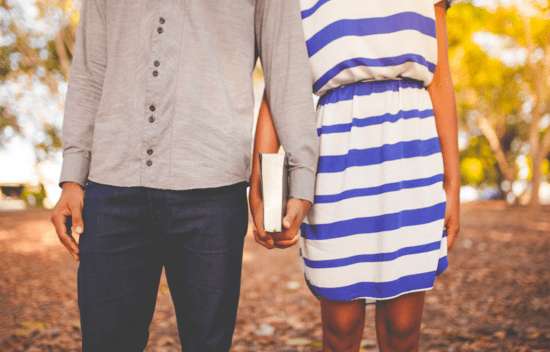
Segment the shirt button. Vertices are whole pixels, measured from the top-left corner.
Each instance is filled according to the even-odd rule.
[[[159,19],[159,23],[161,24],[165,24],[166,21],[164,17],[160,17]]]
[[[149,108],[151,112],[154,112],[156,109],[155,105],[150,105]]]
[[[154,66],[157,67],[161,66],[160,65],[160,61],[156,60],[154,62]]]
[[[154,149],[148,149],[147,152],[148,155],[152,155],[154,151],[152,150]]]
[[[153,162],[150,160],[148,160],[147,159],[146,164],[148,167],[152,166]]]
[[[149,122],[152,123],[156,122],[155,121],[155,117],[154,116],[150,116],[149,118]]]
[[[152,73],[154,77],[157,77],[159,75],[159,71],[158,70],[154,70]]]
[[[162,34],[164,30],[163,29],[162,27],[158,27],[157,30],[158,33],[161,34]]]

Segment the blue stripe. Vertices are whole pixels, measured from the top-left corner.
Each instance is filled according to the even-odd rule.
[[[305,19],[314,14],[322,5],[326,4],[329,0],[319,0],[315,5],[308,9],[302,11],[301,14],[302,19]]]
[[[382,262],[391,261],[404,256],[429,252],[441,249],[441,241],[436,241],[431,243],[420,245],[401,248],[393,252],[370,254],[359,255],[343,258],[328,260],[312,260],[304,258],[305,265],[310,268],[331,268],[347,266],[359,263],[374,262]]]
[[[356,218],[329,223],[323,224],[302,224],[301,228],[302,236],[311,240],[323,240],[342,237],[359,234],[375,233],[395,230],[403,227],[427,224],[444,218],[445,210],[445,201],[429,207],[405,210],[398,212],[368,217]]]
[[[440,258],[438,262],[438,266],[436,270],[436,275],[440,275],[447,269],[449,264],[448,261],[448,257],[446,256],[441,258]]]
[[[388,122],[394,123],[401,119],[426,118],[434,116],[432,109],[421,110],[415,109],[410,110],[401,110],[394,114],[388,113],[380,115],[361,118],[353,118],[351,123],[333,124],[335,125],[321,126],[317,131],[319,135],[324,134],[348,132],[351,131],[352,127],[364,127],[382,124]]]
[[[328,25],[310,38],[306,42],[309,55],[311,57],[328,44],[340,38],[347,36],[362,36],[391,33],[406,30],[414,30],[432,37],[436,37],[435,23],[434,19],[422,15],[414,12],[404,12],[384,17],[353,19],[345,19],[334,22]]]
[[[328,299],[338,301],[348,301],[359,298],[369,298],[382,299],[396,296],[405,293],[413,291],[426,290],[433,287],[437,273],[435,271],[404,276],[396,280],[384,282],[361,282],[347,286],[333,288],[319,287],[312,285],[309,281],[308,285],[315,295]]]
[[[336,103],[341,101],[350,100],[355,96],[364,96],[391,91],[397,92],[399,89],[412,88],[424,89],[424,85],[423,82],[411,79],[403,79],[399,80],[389,80],[371,81],[359,82],[352,84],[346,85],[330,90],[320,98],[319,103],[320,106]]]
[[[386,144],[378,147],[363,149],[350,149],[347,154],[341,155],[328,155],[319,157],[318,173],[331,173],[340,172],[348,168],[358,166],[365,166],[383,163],[389,161],[415,157],[432,155],[440,152],[440,144],[438,136],[427,140],[418,140],[398,142],[394,144]]]
[[[430,62],[422,56],[417,54],[409,53],[393,57],[375,58],[354,58],[343,61],[332,68],[320,77],[313,85],[313,89],[316,93],[326,84],[344,70],[351,68],[360,66],[377,67],[383,67],[400,65],[409,62],[414,62],[426,67],[429,71],[433,73],[436,67],[435,63]]]
[[[337,194],[325,195],[316,195],[314,199],[314,204],[332,203],[352,198],[379,195],[384,193],[393,192],[405,189],[410,189],[432,185],[443,181],[444,175],[442,174],[438,174],[430,177],[408,180],[385,184],[378,186],[353,189],[347,190]]]

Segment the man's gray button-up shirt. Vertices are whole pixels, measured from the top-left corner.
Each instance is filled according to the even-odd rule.
[[[266,92],[280,140],[289,156],[290,174],[290,193],[292,197],[312,200],[318,152],[314,110],[312,104],[311,76],[300,19],[299,1],[290,0],[83,0],[81,15],[67,97],[63,129],[64,155],[61,182],[85,183],[88,178],[96,182],[119,186],[143,186],[155,188],[180,190],[223,186],[247,180],[249,176],[254,101],[253,97],[252,74],[256,61],[259,56],[265,72]]]

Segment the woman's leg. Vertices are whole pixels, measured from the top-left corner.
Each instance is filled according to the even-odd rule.
[[[321,304],[323,331],[323,352],[354,352],[359,351],[365,320],[365,302],[362,300],[347,302],[339,302],[322,299]]]
[[[378,343],[381,352],[411,352],[418,351],[421,323],[425,296],[425,292],[418,292],[404,295],[394,299],[382,301],[378,301],[376,305],[376,327]]]

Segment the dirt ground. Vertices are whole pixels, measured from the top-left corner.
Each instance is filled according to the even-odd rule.
[[[464,207],[461,239],[450,256],[450,269],[439,279],[436,289],[428,294],[424,320],[421,351],[550,351],[550,207],[534,212],[521,208],[508,208],[502,202],[468,204]],[[33,210],[0,214],[0,351],[78,351],[80,342],[78,313],[76,303],[75,264],[58,243],[45,211]],[[246,246],[242,293],[233,351],[319,351],[321,335],[317,301],[307,292],[296,249],[269,252],[257,246],[249,235]],[[163,281],[159,293],[156,312],[152,325],[148,351],[179,351],[175,320],[167,286]],[[368,309],[363,351],[377,351],[373,326],[373,308]]]

